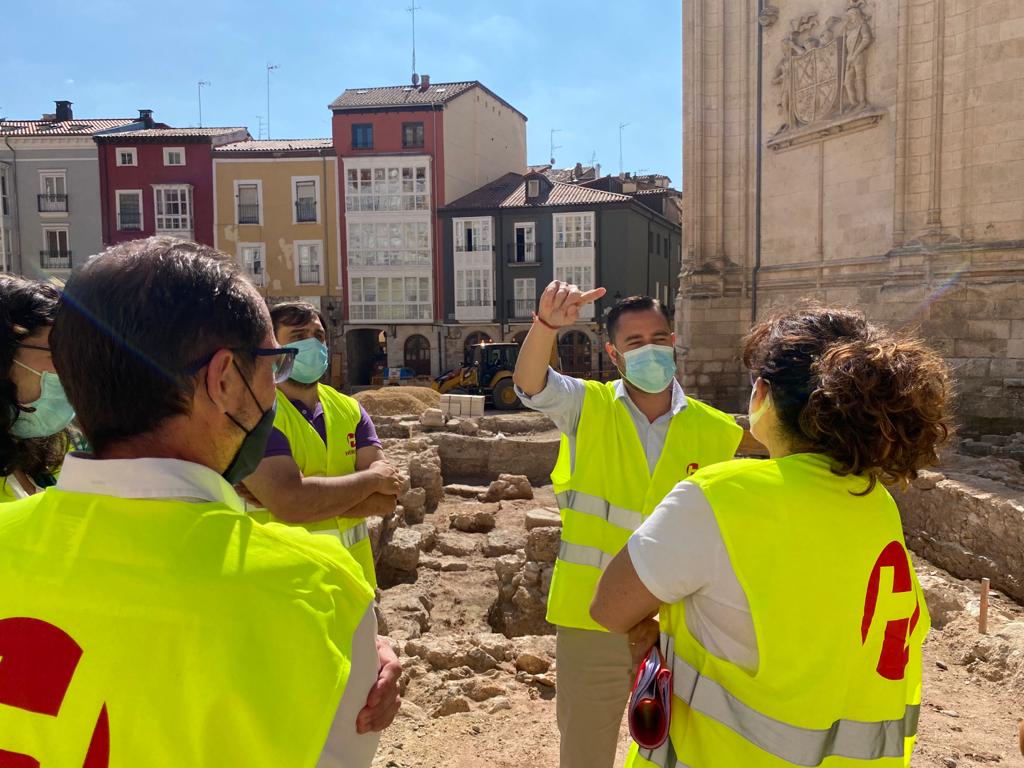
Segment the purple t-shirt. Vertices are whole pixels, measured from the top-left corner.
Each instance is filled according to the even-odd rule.
[[[373,446],[380,448],[381,444],[372,421],[365,409],[360,404],[360,420],[356,427],[355,434],[355,445],[356,449]],[[328,439],[323,405],[318,402],[312,412],[299,400],[289,399],[300,413],[314,428],[326,445]],[[265,458],[275,456],[292,456],[292,451],[288,439],[280,430],[275,427],[270,435],[264,454]],[[333,439],[346,439],[346,435],[340,435]]]

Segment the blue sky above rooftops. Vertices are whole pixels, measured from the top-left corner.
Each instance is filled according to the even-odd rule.
[[[306,0],[302,2],[191,0],[159,5],[143,0],[54,1],[13,4],[6,12],[7,43],[0,57],[0,117],[28,120],[53,111],[54,99],[72,100],[76,117],[130,117],[140,108],[153,108],[156,119],[177,126],[198,125],[197,82],[210,81],[202,91],[204,126],[245,125],[256,138],[262,118],[266,138],[266,64],[279,65],[271,76],[271,138],[329,137],[331,115],[326,105],[347,88],[406,83],[411,75],[411,0]],[[626,171],[667,174],[681,187],[681,9],[678,0],[517,0],[511,3],[476,0],[419,0],[416,13],[417,71],[437,82],[477,79],[528,116],[528,163],[549,162],[551,129],[557,129],[554,156],[558,167],[599,162],[605,174],[619,171],[619,123],[629,123],[623,131],[623,166]]]

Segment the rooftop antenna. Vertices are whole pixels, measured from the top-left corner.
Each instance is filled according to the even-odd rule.
[[[197,84],[199,119],[198,125],[201,129],[203,125],[202,114],[202,88],[205,86],[211,86],[210,82],[206,80],[199,80]]]
[[[622,142],[622,138],[623,130],[631,124],[628,123],[620,123],[619,128],[619,175],[621,176],[623,173],[623,161]]]
[[[593,150],[592,153],[590,161],[590,166],[592,167],[596,167],[595,163],[597,155],[596,150]]]
[[[562,148],[562,145],[554,145],[554,135],[563,129],[550,129],[550,163],[553,167],[555,163],[554,150]]]
[[[258,125],[258,132],[257,139],[263,139],[263,118],[261,115],[257,115]]]
[[[271,135],[270,130],[270,117],[271,113],[270,108],[270,79],[271,71],[274,70],[279,69],[279,65],[269,63],[266,65],[267,87],[267,114],[266,119],[267,135],[267,139],[270,139]]]
[[[415,31],[415,11],[422,8],[414,3],[408,8],[406,10],[411,13],[412,21],[412,77],[415,85],[418,78],[417,79],[416,64],[416,54]]]

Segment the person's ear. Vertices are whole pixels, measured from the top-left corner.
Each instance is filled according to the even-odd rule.
[[[220,349],[214,354],[205,370],[205,385],[206,395],[216,408],[223,413],[231,411],[237,402],[235,391],[238,385],[238,372],[235,365],[233,352],[226,349]]]

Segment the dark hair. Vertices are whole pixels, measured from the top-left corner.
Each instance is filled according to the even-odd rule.
[[[294,326],[301,326],[311,322],[313,316],[317,317],[326,332],[327,325],[323,314],[308,302],[297,301],[280,303],[270,308],[270,315],[275,335],[279,329],[281,325]]]
[[[823,453],[833,458],[837,475],[867,474],[871,491],[879,478],[887,482],[905,482],[917,476],[918,470],[938,462],[937,450],[953,433],[948,407],[952,396],[948,368],[940,356],[918,338],[870,324],[861,313],[849,309],[808,305],[794,311],[784,312],[756,324],[744,341],[743,358],[746,367],[769,383],[772,401],[785,434],[799,449]]]
[[[658,311],[662,314],[671,330],[671,318],[668,310],[659,299],[647,296],[635,295],[618,300],[608,313],[605,322],[609,340],[613,341],[619,321],[622,315],[629,312]]]
[[[40,329],[52,325],[60,296],[58,291],[53,285],[8,275],[0,275],[0,402],[0,476],[6,476],[18,469],[33,477],[48,473],[60,465],[68,444],[67,432],[40,438],[19,438],[11,434],[12,425],[24,409],[18,402],[16,385],[9,375],[19,344]]]
[[[248,351],[261,345],[269,329],[263,303],[230,257],[210,247],[160,235],[111,247],[73,274],[65,289],[50,339],[54,361],[86,437],[98,452],[118,441],[152,431],[168,417],[189,413],[196,379],[192,366],[204,356],[223,347],[238,350],[243,373],[251,369],[254,360]]]

